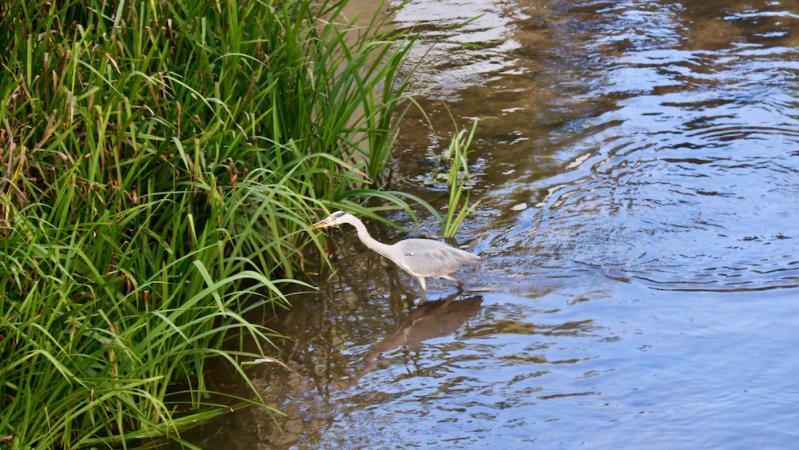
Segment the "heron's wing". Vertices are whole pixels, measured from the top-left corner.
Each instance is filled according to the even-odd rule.
[[[395,244],[395,248],[399,251],[398,262],[407,271],[415,276],[428,277],[444,275],[457,271],[463,264],[476,263],[480,261],[479,257],[470,253],[450,246],[442,242],[425,239],[408,239]]]

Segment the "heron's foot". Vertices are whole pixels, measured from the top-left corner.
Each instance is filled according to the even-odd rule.
[[[441,278],[451,281],[457,284],[459,291],[463,291],[464,287],[464,281],[449,275],[442,275]]]

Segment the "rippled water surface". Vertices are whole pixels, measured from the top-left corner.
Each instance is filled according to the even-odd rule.
[[[443,206],[442,188],[434,176],[451,129],[444,103],[459,117],[482,117],[473,157],[479,208],[456,238],[483,257],[484,266],[462,272],[477,293],[450,299],[447,284],[435,282],[430,297],[442,299],[419,308],[408,306],[416,297],[416,283],[384,260],[367,252],[350,233],[334,232],[330,240],[339,271],[317,295],[304,298],[274,326],[291,338],[280,355],[291,370],[271,366],[251,372],[258,387],[288,414],[275,422],[263,411],[246,409],[204,429],[197,441],[209,448],[659,448],[795,448],[799,433],[799,140],[799,1],[682,1],[414,0],[393,14],[397,27],[417,29],[427,41],[462,42],[428,47],[430,63],[420,71],[416,89],[436,128],[432,130],[417,116],[406,121],[395,168],[397,184]],[[414,236],[435,233],[436,225],[427,220],[417,227],[406,223]],[[379,238],[390,241],[403,237],[376,229]]]

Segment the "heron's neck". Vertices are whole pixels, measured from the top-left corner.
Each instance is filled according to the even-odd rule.
[[[362,222],[358,221],[357,222],[353,221],[351,224],[356,228],[358,239],[367,247],[388,258],[390,246],[382,243],[376,240],[371,236]]]

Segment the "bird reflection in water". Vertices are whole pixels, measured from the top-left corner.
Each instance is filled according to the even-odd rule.
[[[369,348],[364,359],[363,368],[351,379],[339,384],[340,388],[347,388],[356,384],[360,378],[377,368],[377,359],[381,354],[397,348],[403,347],[410,351],[417,350],[423,341],[452,334],[471,318],[477,314],[480,310],[483,298],[480,294],[458,300],[462,293],[458,292],[442,299],[427,302],[419,305],[395,332]]]

